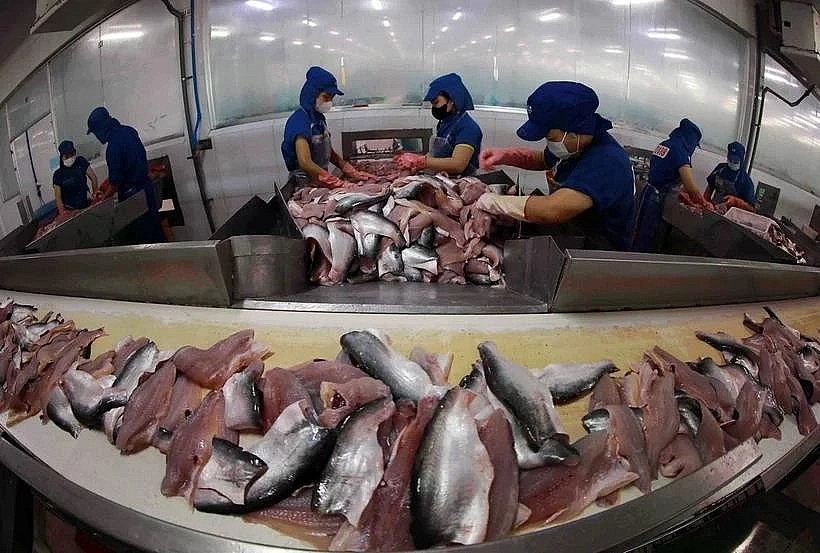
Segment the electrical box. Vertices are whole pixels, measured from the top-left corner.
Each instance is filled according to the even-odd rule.
[[[820,82],[820,20],[820,15],[815,7],[809,3],[782,1],[780,5],[782,42],[780,51],[803,71],[810,82]]]

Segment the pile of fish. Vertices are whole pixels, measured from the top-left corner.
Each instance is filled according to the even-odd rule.
[[[123,338],[114,349],[90,358],[89,346],[104,332],[77,330],[72,322],[50,314],[38,319],[35,308],[8,300],[0,304],[0,371],[3,411],[11,410],[8,425],[38,414],[76,437],[83,428],[100,429],[124,455],[154,447],[166,455],[166,471],[160,487],[165,496],[183,496],[199,511],[234,515],[302,536],[322,536],[332,551],[393,551],[482,542],[506,536],[524,524],[532,526],[570,519],[594,502],[607,507],[618,503],[620,490],[632,484],[646,494],[659,474],[671,478],[689,474],[747,439],[778,438],[784,416],[795,416],[799,431],[806,436],[818,425],[810,405],[820,400],[820,342],[784,324],[771,310],[761,322],[746,316],[744,322],[753,334],[740,340],[723,333],[696,333],[722,355],[722,365],[707,357],[686,363],[657,346],[620,378],[611,375],[619,369],[610,361],[546,366],[535,371],[509,360],[492,341],[480,343],[471,372],[456,386],[449,383],[453,353],[430,353],[417,346],[406,356],[392,347],[389,337],[375,330],[350,331],[340,337],[341,350],[334,360],[311,360],[289,368],[264,366],[269,350],[254,340],[253,330],[242,330],[205,349],[188,346],[164,353],[149,338]],[[582,421],[589,434],[571,444],[554,405],[573,401],[589,393],[589,411]]]
[[[473,205],[488,186],[474,177],[449,178],[446,174],[405,176],[392,181],[379,177],[373,182],[351,183],[347,187],[333,190],[322,188],[303,188],[296,191],[288,203],[288,209],[309,245],[312,262],[311,280],[322,285],[365,282],[379,279],[384,281],[495,284],[501,284],[503,251],[499,240],[494,237],[491,216]]]

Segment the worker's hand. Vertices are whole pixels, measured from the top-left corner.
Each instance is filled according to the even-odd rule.
[[[530,196],[513,196],[490,193],[483,193],[476,202],[475,206],[489,214],[501,216],[508,216],[518,220],[525,221],[525,205]]]
[[[753,207],[741,198],[735,196],[729,195],[726,199],[724,203],[727,210],[732,207],[737,207],[737,208],[752,212],[755,211]]]
[[[355,181],[364,181],[377,180],[378,177],[367,172],[356,169],[351,163],[345,162],[341,168],[342,173],[346,176]]]
[[[532,150],[528,148],[487,148],[481,150],[479,157],[479,164],[481,169],[488,170],[494,170],[496,165],[504,165],[516,167],[528,170],[541,170],[545,169],[543,159],[538,151]]]
[[[427,167],[427,157],[419,154],[407,152],[408,153],[402,153],[394,156],[394,162],[403,170],[414,172],[414,173],[424,169]]]
[[[332,189],[344,187],[346,184],[344,180],[340,179],[332,174],[325,170],[321,170],[317,176],[316,180],[320,183],[323,187]]]

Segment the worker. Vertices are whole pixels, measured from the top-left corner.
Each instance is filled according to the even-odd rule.
[[[130,126],[122,125],[116,118],[112,117],[105,107],[95,107],[88,117],[88,127],[87,134],[92,134],[102,143],[107,145],[105,154],[108,171],[108,179],[97,190],[96,197],[101,198],[110,196],[116,193],[120,203],[144,190],[148,208],[146,212],[121,231],[122,240],[127,243],[156,243],[165,241],[165,236],[162,230],[159,215],[159,206],[153,184],[149,176],[146,150],[136,130]]]
[[[477,206],[492,214],[509,216],[516,219],[539,224],[564,225],[572,232],[580,231],[586,237],[588,248],[627,250],[634,203],[634,176],[628,154],[607,131],[612,128],[611,122],[596,113],[599,103],[596,93],[585,85],[575,82],[547,82],[536,89],[527,100],[528,121],[516,131],[519,137],[528,141],[548,140],[544,151],[525,148],[485,148],[480,155],[480,167],[489,171],[497,165],[507,165],[529,170],[554,170],[555,191],[547,196],[511,196],[486,193],[479,198]]]
[[[679,126],[669,134],[669,138],[657,145],[650,160],[649,178],[639,195],[633,234],[632,251],[657,252],[663,240],[666,226],[662,219],[664,203],[668,195],[680,193],[691,204],[704,208],[713,208],[704,198],[694,181],[691,158],[703,135],[697,125],[685,117],[680,121]]]
[[[734,141],[727,146],[727,162],[718,164],[707,178],[707,187],[704,193],[705,199],[716,206],[726,208],[735,207],[754,212],[755,192],[754,184],[748,173],[741,167],[745,157],[745,148],[741,143]]]
[[[308,69],[305,82],[301,90],[299,100],[300,107],[292,113],[286,122],[281,150],[287,168],[302,186],[310,182],[326,188],[338,188],[345,185],[345,181],[333,175],[328,170],[330,162],[340,169],[343,175],[355,181],[366,180],[376,177],[365,172],[357,170],[352,164],[346,161],[333,149],[325,115],[332,108],[333,97],[345,94],[338,88],[336,78],[329,72],[321,67],[313,66]]]
[[[59,167],[53,174],[53,182],[55,201],[59,214],[62,215],[71,210],[85,209],[90,206],[88,182],[90,180],[92,193],[96,193],[98,186],[98,180],[96,174],[85,157],[78,156],[73,141],[65,140],[58,145],[59,161]]]
[[[474,109],[473,100],[459,75],[451,73],[432,80],[424,101],[431,101],[431,110],[433,117],[439,121],[436,127],[436,135],[432,138],[428,156],[408,152],[397,155],[394,159],[400,168],[415,172],[425,169],[437,172],[446,172],[452,175],[471,175],[478,169],[482,137],[482,132],[479,126],[466,111]]]

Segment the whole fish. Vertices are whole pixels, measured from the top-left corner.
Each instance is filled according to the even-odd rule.
[[[403,273],[404,268],[401,250],[398,246],[392,245],[382,251],[377,260],[378,274],[380,278],[387,274],[399,275]]]
[[[449,390],[441,401],[417,454],[413,475],[411,506],[413,514],[411,529],[416,547],[425,548],[456,543],[468,545],[482,542],[486,538],[489,516],[489,494],[494,475],[492,462],[478,434],[474,411],[487,401],[467,389],[456,387]]]
[[[604,374],[616,372],[618,369],[611,360],[604,360],[597,362],[589,363],[549,364],[536,373],[538,380],[547,385],[555,402],[559,404],[566,403],[574,400],[592,389],[598,381]]]
[[[301,228],[303,238],[307,240],[314,240],[322,254],[326,259],[331,260],[332,258],[329,230],[315,223],[310,223]]]
[[[742,356],[757,363],[758,356],[758,352],[747,346],[733,337],[723,332],[709,333],[696,331],[696,337],[719,351],[727,351],[736,355]]]
[[[329,281],[332,283],[339,283],[345,280],[355,257],[356,251],[356,241],[354,237],[340,228],[339,222],[331,221],[327,223],[329,233],[329,239],[332,256],[331,259],[331,269],[328,274]]]
[[[247,488],[267,470],[267,465],[258,457],[246,451],[240,446],[214,436],[212,440],[212,455],[200,472],[193,500],[195,508],[200,511],[223,514],[245,512],[245,496]]]
[[[438,257],[434,249],[426,248],[417,244],[402,250],[401,254],[403,263],[405,268],[410,267],[415,269],[424,270],[433,274],[438,274]]]
[[[266,507],[286,498],[301,487],[311,482],[323,468],[333,448],[335,440],[335,431],[316,425],[313,409],[305,400],[289,405],[262,438],[246,450],[267,464],[268,470],[259,478],[249,486],[245,495],[245,505],[249,511]]]
[[[124,390],[129,397],[137,387],[141,376],[154,371],[159,361],[159,350],[154,342],[149,342],[134,353],[118,375],[114,383],[114,387]],[[113,445],[116,441],[116,436],[120,425],[124,407],[117,407],[107,411],[103,415],[103,424],[106,435]]]
[[[123,388],[105,386],[102,379],[95,379],[91,374],[81,370],[71,369],[63,376],[62,387],[71,405],[72,410],[78,419],[85,425],[92,428],[99,426],[103,415],[108,410],[125,405],[129,395]]]
[[[391,390],[396,399],[407,398],[416,402],[422,397],[429,394],[433,391],[433,385],[429,376],[422,367],[395,351],[377,335],[370,331],[355,331],[344,334],[339,340],[343,350],[347,353],[357,366],[374,378],[382,380]]]
[[[362,235],[360,232],[354,229],[354,236],[357,246],[357,251],[360,256],[371,258],[377,258],[380,248],[382,236],[375,234]]]
[[[531,447],[535,450],[539,450],[551,439],[567,442],[568,436],[564,431],[554,409],[553,401],[549,389],[542,385],[528,369],[510,361],[502,356],[493,342],[482,342],[478,348],[489,387],[492,391],[510,410],[520,423]]]
[[[340,195],[334,198],[337,201],[335,209],[336,213],[343,216],[347,215],[349,212],[361,209],[365,209],[385,201],[391,196],[390,191],[381,195],[373,196],[367,194],[357,193],[351,193]]]
[[[56,318],[50,322],[44,323],[39,323],[27,326],[13,323],[13,327],[17,336],[18,342],[23,349],[30,350],[35,343],[44,335],[61,324]]]
[[[50,420],[54,421],[59,428],[70,434],[76,439],[83,427],[74,414],[67,398],[60,386],[55,386],[52,390],[46,408],[46,412]]]
[[[261,395],[256,385],[256,381],[261,375],[264,369],[264,364],[260,361],[252,364],[243,371],[234,374],[228,379],[223,387],[225,398],[225,421],[228,428],[239,431],[258,430],[262,428],[261,401]]]
[[[38,308],[30,305],[18,304],[15,303],[12,310],[9,320],[13,323],[19,323],[25,320],[26,318],[34,316]]]
[[[363,235],[375,234],[387,237],[400,247],[404,247],[406,244],[405,240],[398,226],[390,220],[379,214],[367,210],[354,213],[350,217],[350,221],[354,228]]]
[[[314,491],[312,504],[315,510],[321,514],[340,514],[345,516],[350,524],[358,526],[360,518],[382,478],[384,471],[384,452],[378,438],[378,432],[381,424],[392,417],[396,407],[390,398],[372,402],[362,407],[350,416],[342,425],[332,454],[319,479]]]

